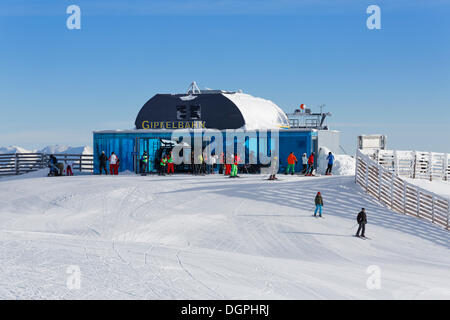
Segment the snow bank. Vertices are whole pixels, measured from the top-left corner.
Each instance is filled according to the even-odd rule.
[[[334,154],[335,158],[332,173],[334,175],[355,175],[355,167],[356,163],[354,157],[347,155],[340,155]],[[328,161],[326,158],[330,150],[325,147],[321,147],[319,151],[319,160],[318,173],[325,174],[327,167]]]

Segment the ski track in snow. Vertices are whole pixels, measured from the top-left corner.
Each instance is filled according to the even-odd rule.
[[[83,176],[0,180],[0,299],[355,299],[405,299],[450,298],[450,276],[449,233],[427,221],[394,213],[380,205],[355,184],[352,176],[311,177],[285,176],[275,182],[265,180],[260,175],[244,175],[239,179],[227,179],[220,175],[198,176],[178,175],[169,177],[129,176]],[[363,241],[353,238],[356,213],[364,206],[368,214],[367,235],[373,240]],[[380,266],[382,286],[381,290],[370,290],[365,286],[369,275],[365,272],[370,265]],[[68,275],[65,269],[70,265],[78,265],[81,271],[81,289],[71,291],[66,285]],[[323,219],[312,217],[315,193],[320,190],[324,198]]]

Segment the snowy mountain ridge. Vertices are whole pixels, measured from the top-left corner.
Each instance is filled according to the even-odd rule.
[[[45,147],[41,149],[28,150],[19,146],[14,146],[0,147],[0,154],[15,153],[37,153],[54,154],[52,153],[59,154],[92,154],[93,150],[91,146],[84,146],[74,147],[63,145],[51,145]]]

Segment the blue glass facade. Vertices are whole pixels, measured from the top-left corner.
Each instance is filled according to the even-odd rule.
[[[153,165],[156,154],[161,145],[160,139],[170,140],[173,132],[169,130],[131,130],[129,131],[110,131],[94,132],[93,142],[94,154],[94,173],[99,173],[99,162],[98,158],[103,150],[109,156],[111,152],[115,152],[120,160],[119,172],[127,171],[138,172],[138,163],[137,159],[140,159],[145,150],[149,154],[150,171],[154,171]],[[301,155],[304,153],[310,154],[313,150],[317,155],[317,132],[313,130],[280,130],[278,133],[280,167],[280,171],[286,170],[287,162],[287,158],[290,152],[294,152],[297,157],[299,162],[295,167],[296,172],[301,171]],[[266,155],[270,156],[271,152],[276,146],[276,133],[255,130],[257,131],[247,131],[244,135],[243,143],[245,150],[245,162],[249,163],[250,157],[256,156],[259,164],[261,155]],[[230,144],[227,140],[225,131],[223,131],[223,152],[238,152],[237,139],[235,137],[234,146]],[[192,139],[195,131],[191,131],[191,141],[187,141],[192,146]],[[203,135],[204,131],[196,131],[196,134]]]

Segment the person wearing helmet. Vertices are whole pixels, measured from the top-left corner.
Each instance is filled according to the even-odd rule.
[[[316,195],[315,200],[315,204],[316,208],[315,209],[314,216],[315,218],[318,211],[319,213],[319,217],[322,217],[322,214],[323,200],[320,192],[319,191]]]

